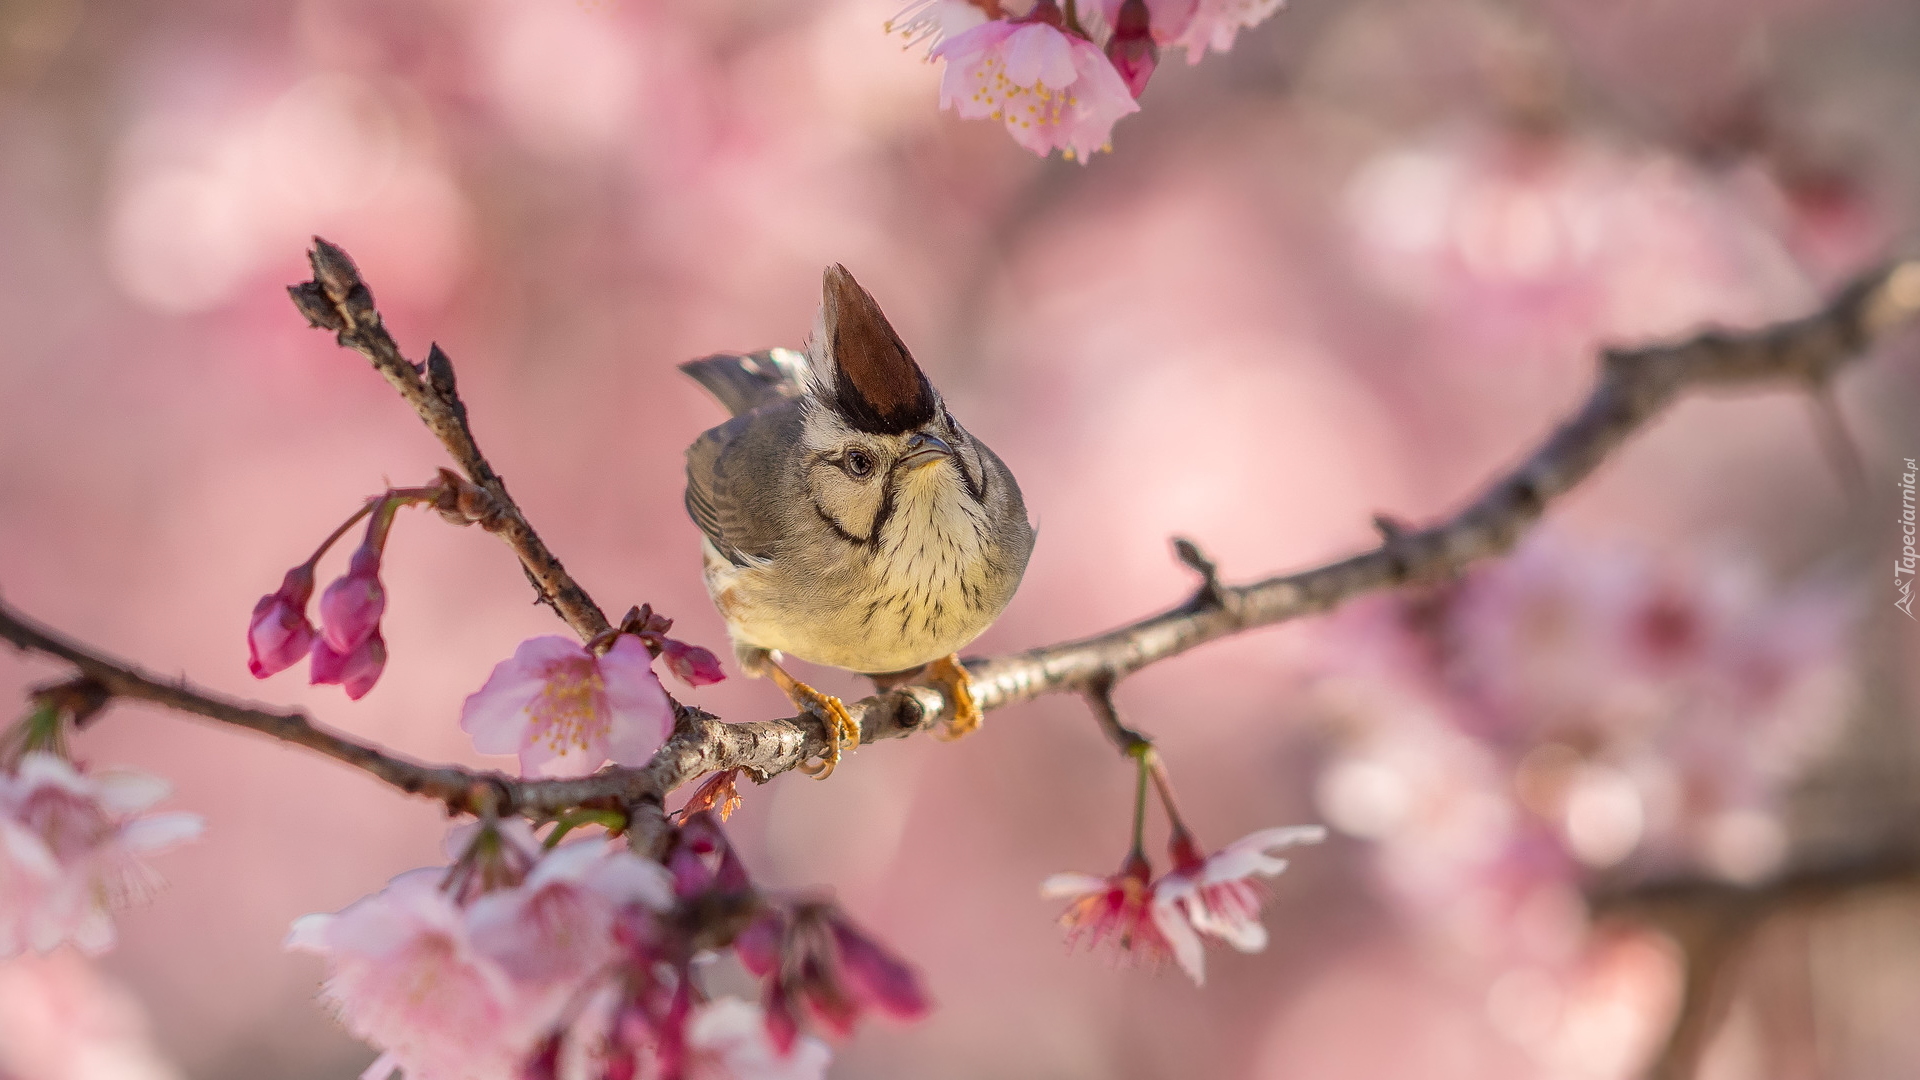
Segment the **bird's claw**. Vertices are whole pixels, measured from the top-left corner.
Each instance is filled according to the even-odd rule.
[[[943,690],[950,704],[950,716],[935,736],[944,741],[953,741],[972,733],[981,726],[983,715],[977,704],[971,691],[971,677],[955,654],[932,662],[927,669],[927,678]]]
[[[844,750],[857,746],[861,739],[861,730],[839,698],[816,691],[804,684],[796,683],[790,694],[795,700],[795,704],[818,715],[826,726],[828,747],[816,764],[801,764],[800,769],[819,780],[830,776],[842,758]]]
[[[858,746],[862,737],[861,729],[840,699],[816,690],[787,673],[778,663],[769,659],[761,663],[761,670],[775,681],[795,706],[815,714],[825,724],[828,747],[817,764],[801,763],[800,770],[818,779],[824,779],[831,775],[846,750]]]

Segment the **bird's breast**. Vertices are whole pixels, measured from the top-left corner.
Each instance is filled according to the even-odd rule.
[[[810,662],[864,672],[889,672],[912,668],[962,649],[998,617],[1017,586],[1019,575],[991,545],[984,512],[975,503],[904,502],[873,544],[845,548],[831,561],[772,560],[745,568],[708,558],[708,586],[736,641],[780,651]]]

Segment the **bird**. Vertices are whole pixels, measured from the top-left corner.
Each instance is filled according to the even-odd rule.
[[[804,770],[824,780],[861,736],[842,701],[802,683],[781,666],[785,656],[869,675],[883,689],[921,676],[945,689],[951,710],[940,734],[955,739],[978,728],[981,716],[957,653],[1001,615],[1022,579],[1036,537],[1014,474],[992,450],[960,426],[871,296],[841,264],[823,272],[822,302],[804,353],[778,347],[750,354],[718,354],[679,365],[728,409],[733,418],[701,434],[687,450],[686,510],[701,531],[704,578],[746,675],[771,677],[795,706],[818,714],[827,727],[828,748]]]

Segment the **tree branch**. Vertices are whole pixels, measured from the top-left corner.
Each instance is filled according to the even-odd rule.
[[[1906,260],[1865,274],[1812,316],[1741,334],[1712,331],[1683,342],[1604,354],[1597,383],[1584,404],[1515,470],[1497,479],[1459,513],[1426,529],[1386,528],[1381,546],[1330,564],[1237,587],[1221,583],[1196,547],[1186,559],[1205,579],[1197,595],[1175,608],[1091,638],[968,663],[976,703],[986,711],[1057,692],[1103,695],[1123,676],[1212,640],[1322,611],[1372,590],[1449,578],[1477,560],[1506,552],[1554,499],[1582,481],[1613,451],[1686,390],[1784,383],[1818,391],[1877,340],[1920,315],[1920,260]],[[152,677],[51,634],[0,607],[0,638],[71,662],[109,692],[248,727],[353,764],[400,788],[439,799],[455,810],[471,810],[483,790],[497,811],[540,815],[587,804],[656,804],[680,785],[720,769],[741,768],[763,781],[826,751],[823,723],[811,716],[732,724],[682,705],[674,734],[647,765],[563,780],[518,780],[495,772],[417,765],[328,731],[299,714],[267,711]],[[341,344],[363,353],[413,406],[464,471],[498,503],[499,513],[481,523],[512,545],[543,597],[587,641],[610,628],[603,613],[542,543],[476,445],[455,390],[451,362],[435,346],[424,368],[407,361],[385,329],[366,286],[343,251],[316,239],[313,280],[289,289],[297,306],[315,326],[336,330]],[[909,735],[935,724],[949,704],[937,687],[909,685],[847,705],[866,742]]]
[[[1696,877],[1658,879],[1595,891],[1588,899],[1596,920],[1628,920],[1664,930],[1681,948],[1687,964],[1679,1012],[1659,1054],[1646,1072],[1647,1080],[1691,1080],[1726,1015],[1732,992],[1733,971],[1764,924],[1775,916],[1816,909],[1871,889],[1910,889],[1920,884],[1920,851],[1892,848],[1794,868],[1752,887]]]
[[[439,439],[460,469],[494,501],[498,510],[478,523],[503,538],[519,557],[542,602],[549,604],[584,641],[611,629],[606,616],[545,545],[507,491],[503,480],[482,454],[470,430],[466,409],[458,396],[452,363],[436,344],[430,347],[425,366],[407,360],[385,327],[369,289],[349,256],[340,248],[316,237],[309,255],[315,279],[288,288],[292,300],[313,327],[336,331],[338,344],[361,353],[418,413],[430,431]]]

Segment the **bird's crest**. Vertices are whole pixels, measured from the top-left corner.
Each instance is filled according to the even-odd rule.
[[[820,389],[855,429],[876,434],[900,434],[925,424],[935,417],[938,403],[932,387],[875,302],[842,265],[834,263],[823,274],[823,299],[812,357],[815,372],[830,374],[831,384]]]

